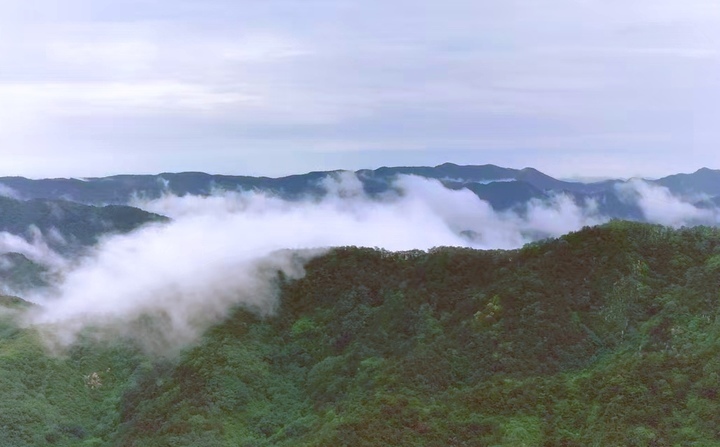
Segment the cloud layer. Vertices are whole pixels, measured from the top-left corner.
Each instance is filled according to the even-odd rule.
[[[675,227],[701,225],[717,225],[720,221],[720,211],[715,207],[703,208],[687,200],[673,195],[668,188],[655,185],[639,179],[634,179],[624,183],[616,185],[616,189],[619,193],[622,200],[628,203],[634,203],[638,205],[647,221],[668,226]]]
[[[55,343],[70,344],[81,329],[91,326],[102,327],[105,335],[109,333],[136,336],[152,349],[180,346],[194,339],[210,324],[223,317],[232,306],[244,303],[261,312],[271,312],[275,304],[273,279],[279,270],[292,278],[301,277],[303,261],[330,247],[352,245],[384,248],[391,250],[427,249],[437,246],[467,246],[481,248],[513,248],[540,236],[556,236],[584,225],[601,221],[561,195],[549,203],[531,203],[524,216],[512,213],[499,214],[468,190],[452,191],[437,182],[416,177],[400,177],[396,184],[396,190],[379,199],[366,196],[354,174],[347,173],[325,181],[326,198],[289,201],[258,193],[224,193],[207,197],[166,197],[142,204],[145,209],[173,217],[172,222],[144,227],[130,234],[109,236],[83,258],[60,270],[62,280],[53,288],[28,297],[42,306],[30,321],[52,336]],[[152,320],[151,331],[140,329],[143,318]]]
[[[331,247],[353,245],[397,250],[426,249],[438,246],[462,246],[478,248],[517,248],[530,241],[555,236],[609,220],[598,214],[598,204],[591,200],[579,204],[569,196],[557,195],[546,201],[532,200],[518,210],[498,213],[468,189],[450,190],[437,181],[411,176],[398,176],[393,189],[379,197],[368,197],[354,173],[345,172],[326,178],[321,184],[328,194],[323,197],[289,201],[258,192],[219,192],[210,196],[166,196],[156,200],[135,203],[144,209],[172,217],[172,222],[147,226],[129,234],[108,236],[80,260],[59,262],[38,242],[25,246],[8,237],[0,239],[8,248],[18,247],[38,259],[45,253],[61,280],[52,287],[28,297],[41,305],[27,323],[39,327],[57,347],[71,344],[80,332],[94,326],[99,336],[132,336],[149,349],[165,352],[192,342],[211,324],[222,319],[233,306],[245,305],[261,313],[271,313],[277,304],[275,285],[278,270],[290,278],[302,277],[304,262]],[[632,181],[617,187],[622,200],[637,204],[649,221],[675,226],[718,223],[718,212],[714,209],[702,209],[671,195],[667,189],[640,181]]]

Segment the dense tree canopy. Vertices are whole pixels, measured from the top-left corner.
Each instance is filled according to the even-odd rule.
[[[19,300],[5,299],[0,330],[0,435],[8,445],[228,446],[377,446],[381,445],[458,446],[719,445],[720,429],[714,421],[720,410],[720,312],[720,230],[703,227],[675,230],[657,226],[617,221],[532,245],[513,251],[481,251],[453,248],[397,253],[365,248],[339,248],[308,263],[306,277],[292,282],[278,275],[279,307],[273,316],[261,317],[241,307],[176,357],[149,357],[122,340],[107,345],[85,339],[61,357],[46,356],[34,331],[18,327],[11,317],[24,306]]]

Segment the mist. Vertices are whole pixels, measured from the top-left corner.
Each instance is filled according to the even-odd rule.
[[[208,327],[226,317],[235,306],[245,306],[263,315],[272,313],[278,305],[277,276],[280,271],[288,278],[302,278],[306,261],[336,246],[376,247],[395,251],[450,246],[512,249],[539,238],[553,237],[609,220],[597,213],[597,204],[591,201],[580,204],[562,193],[546,201],[532,200],[520,211],[497,212],[468,189],[450,190],[437,181],[411,176],[399,176],[390,191],[378,197],[368,197],[354,173],[343,173],[326,178],[322,183],[327,195],[288,201],[270,194],[252,191],[236,192],[219,191],[209,196],[165,196],[155,200],[138,200],[132,205],[170,217],[171,222],[146,226],[128,234],[107,236],[80,259],[54,264],[58,281],[50,287],[25,297],[40,306],[27,316],[26,323],[39,329],[55,349],[71,345],[82,331],[100,337],[132,336],[150,351],[165,352],[193,343]],[[706,217],[645,184],[633,183],[624,190],[625,197],[638,199],[649,217],[674,225],[683,218]],[[656,198],[674,203],[671,214],[654,213]]]
[[[11,253],[18,253],[35,262],[49,267],[55,269],[61,269],[65,267],[67,260],[53,250],[47,242],[49,240],[64,243],[61,236],[53,229],[45,235],[35,226],[32,226],[28,229],[29,237],[24,237],[4,231],[0,232],[0,255]]]
[[[702,208],[686,199],[673,195],[668,188],[656,185],[640,179],[633,179],[625,183],[615,185],[621,199],[628,203],[633,203],[637,204],[648,222],[674,227],[701,225],[716,225],[720,220],[720,216],[716,208]]]

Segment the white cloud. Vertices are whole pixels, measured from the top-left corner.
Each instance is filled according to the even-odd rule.
[[[555,196],[550,203],[540,201],[536,199],[532,200],[529,205],[526,219],[529,224],[526,227],[526,231],[530,231],[536,234],[542,234],[555,237],[581,228],[590,225],[597,225],[607,221],[607,217],[599,215],[596,203],[591,201],[581,207],[576,204],[570,196],[560,194]]]
[[[637,203],[648,221],[674,227],[704,224],[714,224],[718,222],[717,209],[702,209],[695,205],[673,195],[668,188],[651,184],[645,181],[637,179],[633,179],[625,183],[616,185],[616,190],[621,194],[621,198],[630,203]]]
[[[20,197],[19,193],[17,191],[10,187],[2,183],[0,183],[0,196],[15,199],[19,199]]]
[[[271,283],[275,271],[282,270],[290,277],[302,276],[302,262],[286,250],[322,250],[328,247],[352,245],[385,248],[391,250],[428,249],[437,246],[469,246],[483,248],[512,248],[538,237],[555,236],[598,220],[562,196],[550,204],[530,203],[526,217],[510,213],[498,214],[469,190],[452,191],[437,182],[409,176],[400,177],[395,184],[400,193],[389,193],[378,200],[365,195],[353,174],[344,173],[323,182],[330,194],[322,200],[287,201],[256,192],[228,193],[207,197],[167,197],[143,203],[144,209],[167,214],[175,219],[170,223],[145,227],[130,234],[110,236],[101,242],[88,256],[60,270],[62,280],[48,295],[47,291],[28,297],[44,306],[30,320],[60,345],[71,343],[79,330],[88,326],[99,327],[111,333],[137,337],[151,349],[164,349],[189,343],[210,324],[223,317],[232,305],[243,303],[268,311],[273,308],[275,299]],[[139,330],[136,323],[143,314],[161,321],[160,334]]]
[[[0,232],[0,254],[13,253],[20,253],[32,261],[56,270],[62,269],[67,266],[67,261],[49,247],[40,231],[35,227],[29,227],[30,237],[25,237],[7,232]],[[50,235],[54,238],[54,233]]]
[[[530,200],[521,211],[497,212],[468,189],[450,190],[438,181],[412,176],[399,176],[389,191],[376,198],[366,195],[355,174],[340,171],[319,181],[328,194],[324,197],[290,201],[255,191],[216,193],[206,197],[168,195],[152,201],[135,200],[137,206],[172,217],[171,223],[149,225],[129,234],[107,236],[87,256],[69,263],[49,250],[38,233],[31,243],[0,232],[0,252],[18,251],[41,263],[45,259],[60,280],[52,289],[40,291],[27,297],[43,306],[29,317],[28,324],[36,325],[57,348],[72,343],[78,332],[93,326],[99,336],[134,336],[150,350],[171,350],[193,342],[205,328],[223,318],[234,305],[244,304],[263,312],[271,312],[277,303],[272,281],[279,269],[292,279],[303,276],[303,262],[331,247],[353,245],[397,250],[428,249],[437,246],[464,246],[478,248],[517,248],[530,241],[555,236],[607,221],[594,201],[578,204],[568,195],[557,195],[546,201]],[[667,189],[639,180],[615,186],[622,199],[641,208],[648,221],[674,226],[718,223],[718,209],[700,209],[672,195]]]

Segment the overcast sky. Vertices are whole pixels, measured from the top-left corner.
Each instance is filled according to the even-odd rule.
[[[432,164],[450,161],[462,164],[495,164],[517,168],[532,166],[556,176],[655,176],[707,167],[720,169],[720,2],[714,0],[224,0],[2,0],[0,10],[0,175],[79,176],[195,170],[229,174],[280,175],[323,169]]]

